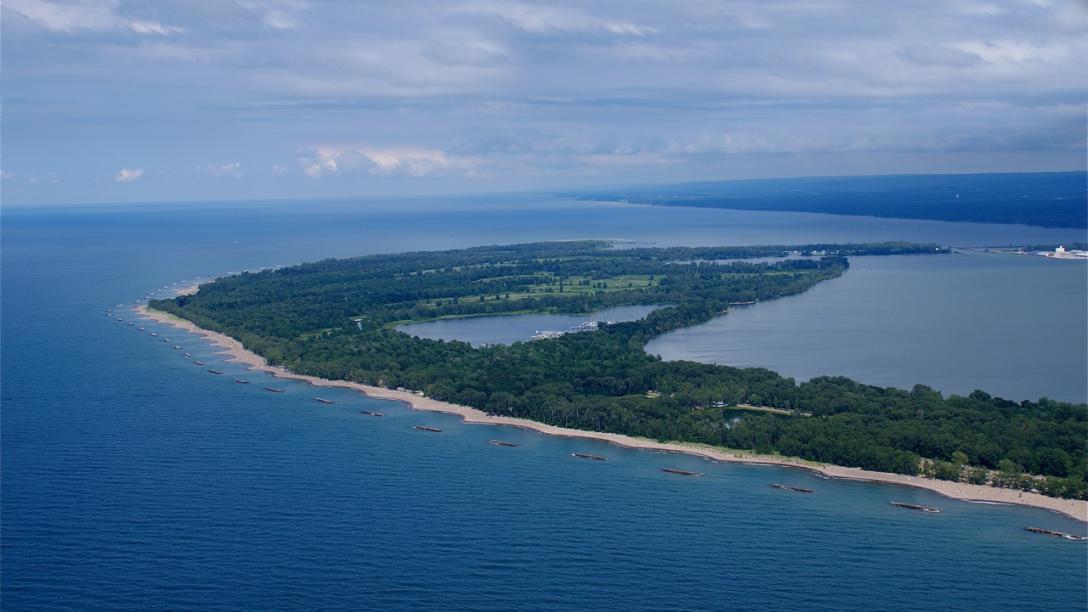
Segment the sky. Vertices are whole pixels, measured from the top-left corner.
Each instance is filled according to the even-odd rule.
[[[2,0],[0,55],[0,197],[4,203],[140,202],[566,190],[765,177],[951,172],[1085,170],[1088,43],[1088,0],[843,0],[504,2],[490,0],[394,2],[278,0],[155,1],[99,0]]]

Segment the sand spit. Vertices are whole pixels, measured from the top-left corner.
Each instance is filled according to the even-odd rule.
[[[414,409],[459,415],[466,423],[511,426],[534,430],[543,434],[605,441],[620,447],[653,451],[684,453],[715,461],[786,467],[804,469],[827,478],[858,480],[923,488],[954,499],[981,503],[1019,505],[1047,509],[1088,523],[1088,501],[1055,498],[1023,491],[963,483],[959,483],[817,463],[800,459],[738,451],[687,443],[662,442],[619,434],[569,429],[520,418],[491,415],[474,408],[436,400],[407,391],[395,390],[346,381],[332,380],[292,373],[282,367],[269,365],[262,357],[246,349],[240,342],[226,335],[200,328],[191,322],[166,313],[140,306],[135,309],[140,315],[199,335],[222,350],[230,360],[245,364],[255,370],[267,372],[281,378],[303,381],[315,386],[354,389],[370,397],[401,401]],[[197,286],[185,287],[187,293],[195,292]]]

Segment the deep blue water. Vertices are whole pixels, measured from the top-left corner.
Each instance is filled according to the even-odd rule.
[[[1026,534],[1027,524],[1083,533],[1084,525],[1041,510],[968,504],[898,487],[831,481],[784,469],[712,464],[695,458],[615,449],[599,443],[543,437],[530,432],[461,425],[454,417],[422,413],[341,390],[321,391],[337,404],[317,405],[308,386],[280,380],[284,395],[262,392],[264,378],[223,361],[194,338],[148,324],[225,374],[213,376],[161,342],[103,315],[103,309],[180,279],[333,256],[556,238],[621,238],[670,244],[779,243],[897,238],[980,244],[1068,241],[1070,232],[1024,228],[829,218],[824,216],[568,204],[512,199],[477,201],[211,206],[30,212],[3,210],[2,344],[0,456],[2,461],[0,598],[5,609],[121,608],[922,609],[1085,609],[1086,545]],[[891,500],[939,505],[945,512],[932,516],[894,509]],[[813,495],[788,495],[768,487],[774,481],[816,488]],[[705,471],[701,480],[668,476],[662,465]],[[572,459],[572,450],[609,455],[605,464]],[[520,443],[513,449],[485,444],[497,436]],[[413,423],[441,427],[440,435],[414,431]],[[381,420],[358,414],[363,407],[387,413]],[[235,376],[249,376],[255,384],[236,385]]]

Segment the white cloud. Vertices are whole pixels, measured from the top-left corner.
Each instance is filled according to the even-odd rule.
[[[242,164],[239,162],[231,162],[226,164],[214,165],[202,165],[197,167],[197,172],[213,178],[229,178],[236,179],[241,178],[245,175],[242,170]]]
[[[298,27],[297,14],[309,8],[309,3],[301,0],[237,0],[237,4],[246,10],[258,15],[264,25],[277,30],[290,30]]]
[[[417,177],[451,171],[461,171],[467,176],[472,175],[479,162],[477,158],[447,155],[443,150],[412,147],[380,148],[365,146],[320,146],[301,152],[298,156],[304,172],[313,179],[326,175],[364,171],[374,175],[388,175],[397,174]]]
[[[951,44],[950,46],[963,52],[975,55],[987,63],[1000,66],[1012,64],[1053,62],[1068,57],[1072,54],[1071,49],[1054,45],[1036,45],[1025,41],[1011,40],[997,40],[995,41],[967,41]]]
[[[181,28],[170,26],[166,26],[158,22],[131,20],[125,21],[125,27],[139,34],[155,34],[164,35],[182,32]]]
[[[131,169],[123,168],[114,176],[114,181],[125,183],[132,182],[140,179],[144,173],[144,169]]]
[[[641,35],[657,32],[654,27],[638,25],[628,21],[603,19],[592,15],[574,7],[561,7],[554,5],[539,5],[515,2],[473,2],[462,7],[463,12],[492,15],[500,18],[519,29],[529,32],[544,33],[551,31],[584,31],[601,30],[620,35]]]
[[[116,0],[95,1],[81,0],[69,3],[64,3],[46,0],[5,0],[3,8],[12,10],[38,26],[56,32],[71,32],[79,30],[101,31],[126,29],[139,34],[154,34],[163,35],[180,32],[180,28],[164,25],[155,21],[125,18],[116,12],[119,4]]]
[[[14,178],[18,175],[2,170],[0,170],[0,180],[5,180],[9,179]]]

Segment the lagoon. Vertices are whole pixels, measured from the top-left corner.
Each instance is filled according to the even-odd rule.
[[[554,332],[571,333],[588,324],[633,321],[643,318],[658,307],[650,305],[634,305],[609,308],[582,315],[575,315],[548,313],[518,314],[443,319],[398,326],[398,330],[420,338],[440,340],[461,340],[477,347],[482,346],[527,341],[540,332]]]
[[[949,256],[916,257],[908,256],[851,258],[851,267],[842,277],[820,284],[804,294],[738,309],[701,325],[671,332],[649,342],[646,350],[661,357],[731,365],[764,367],[801,380],[823,375],[843,375],[871,384],[909,389],[915,384],[925,384],[943,392],[964,395],[978,389],[1016,401],[1043,397],[1074,402],[1088,402],[1088,316],[1088,264],[1076,261],[1059,261],[1030,256],[960,252]]]

